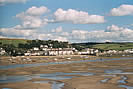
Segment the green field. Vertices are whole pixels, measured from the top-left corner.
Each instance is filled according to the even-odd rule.
[[[27,43],[27,40],[23,39],[12,39],[4,38],[0,38],[0,43],[5,44],[12,44],[17,47],[19,43],[23,43],[21,44]]]
[[[105,50],[119,50],[132,49],[133,47],[133,43],[108,43],[104,44],[97,44],[92,46],[92,48],[95,48]]]

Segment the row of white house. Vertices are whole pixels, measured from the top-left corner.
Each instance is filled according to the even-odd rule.
[[[35,55],[33,56],[38,55],[43,55],[48,56],[61,55],[73,55],[76,50],[75,48],[46,48],[40,51],[39,49],[35,48],[33,48],[33,50],[28,51],[25,53],[25,57],[26,56],[32,55],[31,56]]]
[[[133,49],[129,49],[122,51],[111,50],[105,51],[102,52],[97,49],[93,49],[87,48],[81,51],[78,51],[74,48],[42,48],[44,49],[40,51],[39,48],[33,48],[33,50],[31,51],[27,51],[25,54],[25,56],[29,56],[29,55],[33,56],[42,55],[48,56],[52,56],[56,55],[54,56],[59,55],[72,55],[76,54],[83,55],[97,55],[98,57],[98,55],[113,54],[129,53],[133,53]]]
[[[98,53],[100,51],[97,49],[93,49],[87,48],[79,52],[78,53],[78,54],[83,55],[93,55]]]

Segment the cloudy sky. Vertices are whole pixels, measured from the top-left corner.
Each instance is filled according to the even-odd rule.
[[[127,41],[129,42],[133,42],[133,0],[0,0],[0,38],[16,38],[33,39],[50,40],[48,39],[55,40],[63,41],[76,42],[103,42],[108,41],[119,42],[123,42]]]

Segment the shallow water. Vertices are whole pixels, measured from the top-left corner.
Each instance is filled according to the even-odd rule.
[[[49,83],[49,81],[35,81],[32,83]]]
[[[31,80],[34,78],[51,79],[54,80],[59,80],[70,79],[76,77],[76,75],[86,76],[90,76],[94,74],[92,73],[87,72],[83,72],[79,73],[81,72],[75,73],[70,73],[56,72],[57,73],[45,74],[38,74],[28,75],[14,76],[5,76],[7,75],[0,76],[0,83],[8,83],[15,82],[19,82],[27,80]]]
[[[121,80],[117,81],[119,82],[117,83],[124,84],[128,82],[125,80],[129,79],[125,76],[121,76]]]
[[[128,89],[133,89],[133,86],[121,85],[118,86],[121,87]]]
[[[0,83],[6,83],[19,82],[27,80],[31,80],[32,78],[31,77],[26,75],[20,76],[10,76],[2,75],[4,76],[0,76]]]
[[[104,79],[99,82],[104,83],[105,83],[109,81],[109,78],[105,78],[107,79]]]
[[[103,73],[112,74],[119,74],[124,72],[122,70],[114,69],[108,69],[103,71],[105,72]]]
[[[121,69],[108,69],[103,71],[105,72],[103,73],[110,74],[133,74],[133,72],[125,72]]]
[[[71,73],[55,72],[57,73],[43,74],[38,74],[28,75],[14,76],[8,76],[4,75],[0,77],[0,83],[7,83],[20,82],[28,80],[33,80],[31,79],[39,78],[44,79],[42,78],[47,79],[53,79],[49,81],[35,81],[32,83],[47,83],[51,82],[52,86],[51,85],[51,89],[61,89],[64,85],[64,83],[58,82],[56,82],[56,80],[60,80],[69,79],[76,77],[75,75],[88,76],[90,76],[94,74],[92,73],[83,72],[79,73],[81,72]],[[4,89],[11,89],[9,88],[1,88]]]
[[[50,88],[55,89],[61,89],[64,85],[64,83],[61,83],[54,81],[53,80],[52,87]]]
[[[51,82],[52,86],[51,85],[51,89],[61,89],[64,85],[64,83],[55,81],[35,81],[32,83],[47,83]]]
[[[54,62],[44,63],[30,64],[17,64],[5,66],[0,66],[0,69],[9,69],[21,67],[29,67],[40,66],[45,65],[58,64],[65,64],[76,63],[89,62],[93,62],[104,61],[117,60],[130,59],[132,59],[132,57],[123,57],[121,58],[116,58],[102,59],[103,60],[99,59],[101,58],[94,60],[89,59],[91,60],[85,60],[75,61],[71,61],[67,62],[69,61],[61,62]]]

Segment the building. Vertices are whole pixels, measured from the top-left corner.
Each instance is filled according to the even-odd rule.
[[[75,48],[50,48],[42,47],[41,49],[35,48],[32,49],[28,51],[23,55],[27,56],[50,56],[63,55],[73,55],[75,50]]]
[[[6,54],[6,51],[2,48],[0,48],[0,55],[2,55]]]
[[[77,54],[84,55],[94,55],[98,53],[100,51],[98,49],[94,49],[86,48],[84,49]]]

